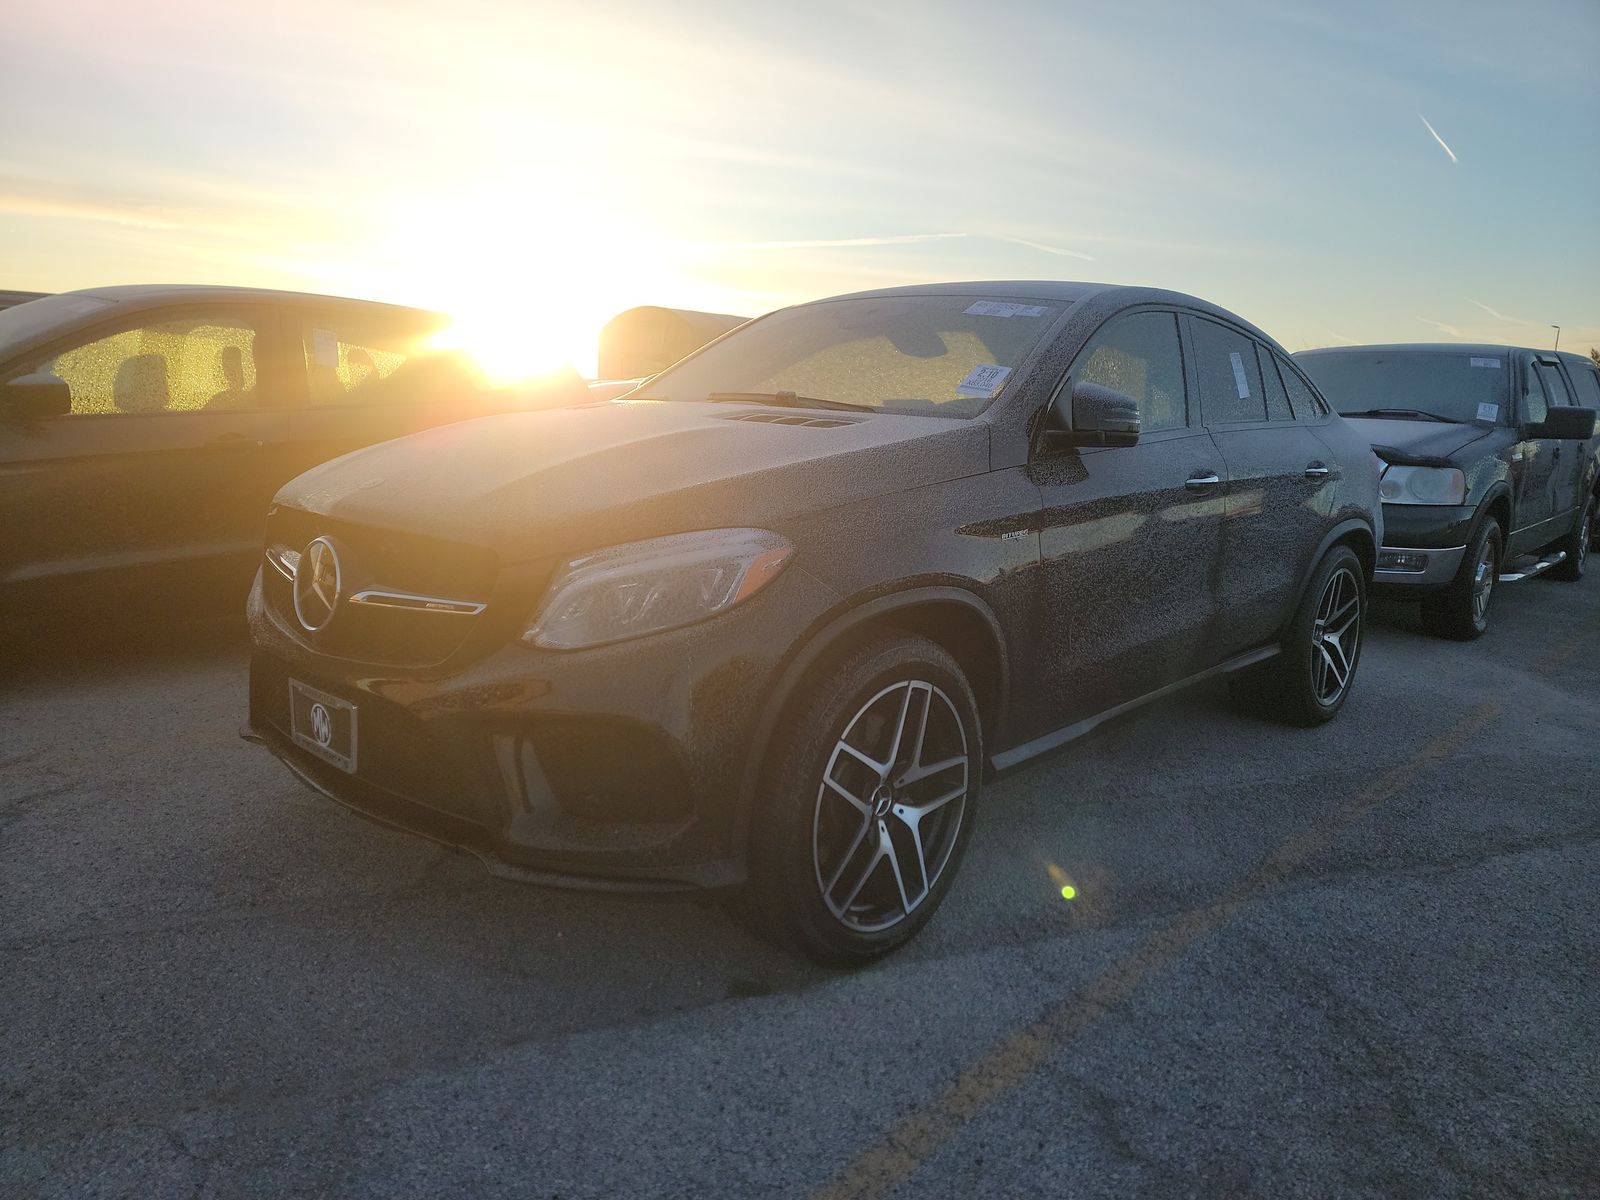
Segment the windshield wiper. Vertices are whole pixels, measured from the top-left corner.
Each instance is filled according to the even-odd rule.
[[[744,392],[712,392],[706,398],[707,402],[714,403],[742,402],[792,408],[813,408],[868,412],[879,411],[873,406],[842,401],[802,396],[792,391],[780,391],[770,393]]]
[[[1401,408],[1382,408],[1378,409],[1362,410],[1340,412],[1343,417],[1385,417],[1396,416],[1430,420],[1445,423],[1460,423],[1449,418],[1421,410]]]

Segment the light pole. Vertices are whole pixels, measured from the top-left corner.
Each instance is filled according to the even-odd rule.
[[[1555,344],[1553,349],[1558,350],[1559,348],[1559,338],[1561,326],[1552,324],[1551,327],[1556,330]]]

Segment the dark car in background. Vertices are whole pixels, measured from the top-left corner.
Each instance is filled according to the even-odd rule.
[[[777,939],[827,961],[857,963],[894,949],[927,920],[955,874],[989,774],[1065,744],[1118,714],[1198,680],[1230,673],[1276,717],[1308,726],[1331,719],[1346,701],[1360,656],[1366,586],[1380,541],[1374,456],[1269,336],[1217,306],[1173,292],[1086,284],[1011,282],[916,287],[823,300],[753,320],[614,403],[489,419],[372,448],[307,473],[278,493],[251,605],[250,731],[310,785],[363,813],[477,852],[497,873],[622,889],[745,888],[742,901]]]
[[[448,319],[440,314],[373,302],[243,288],[144,285],[62,293],[0,311],[0,507],[7,533],[0,547],[0,628],[28,627],[91,607],[103,617],[151,612],[236,611],[260,557],[263,513],[278,487],[307,468],[358,447],[450,422],[530,404],[530,396],[488,391],[469,360],[434,346]],[[576,374],[547,382],[537,402],[581,402],[586,396]]]
[[[1591,360],[1549,351],[1499,345],[1409,344],[1343,347],[1301,352],[1297,360],[1385,463],[1382,490],[1386,535],[1374,580],[1393,595],[1420,600],[1424,628],[1443,636],[1470,641],[1486,632],[1497,586],[1544,574],[1570,581],[1580,579],[1595,538],[1595,515],[1600,499],[1600,439],[1595,436],[1595,413],[1600,410],[1600,379]]]

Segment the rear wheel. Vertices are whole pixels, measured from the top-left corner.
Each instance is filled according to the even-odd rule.
[[[1549,571],[1551,577],[1560,580],[1574,582],[1582,579],[1594,536],[1595,518],[1595,501],[1591,496],[1586,502],[1572,531],[1555,548],[1566,553],[1564,561]]]
[[[747,908],[767,935],[822,962],[847,966],[867,962],[902,945],[929,919],[949,888],[971,831],[981,778],[982,736],[975,698],[958,664],[941,647],[921,637],[899,634],[846,648],[817,671],[812,684],[785,716],[787,731],[769,765],[752,819]]]
[[[1238,678],[1232,690],[1260,713],[1293,725],[1314,726],[1332,719],[1344,705],[1358,664],[1364,632],[1366,597],[1363,567],[1357,555],[1347,545],[1336,546],[1321,562],[1283,640],[1281,653],[1253,673]]]
[[[1480,638],[1487,631],[1491,606],[1496,590],[1502,555],[1503,537],[1498,521],[1491,516],[1484,520],[1470,543],[1456,578],[1444,592],[1423,599],[1421,615],[1424,630],[1434,635],[1462,641]]]

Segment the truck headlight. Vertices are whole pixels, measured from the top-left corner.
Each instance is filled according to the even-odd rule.
[[[1392,465],[1381,476],[1379,491],[1383,503],[1422,505],[1461,505],[1465,503],[1466,486],[1464,473],[1460,469],[1422,466]]]
[[[734,607],[774,579],[793,553],[793,545],[777,534],[759,529],[733,528],[667,536],[608,548],[569,561],[558,571],[534,620],[520,638],[524,643],[542,648],[572,650],[625,640],[688,625]]]

